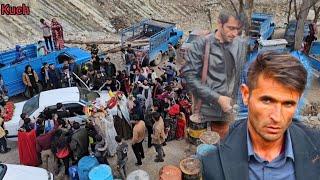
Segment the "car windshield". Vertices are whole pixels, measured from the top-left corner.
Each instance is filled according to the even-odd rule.
[[[98,98],[101,96],[96,92],[92,91],[90,91],[87,89],[83,88],[79,88],[80,96],[80,101],[88,102],[93,101]]]
[[[39,95],[40,94],[36,95],[30,99],[24,104],[22,112],[27,114],[29,116],[39,108]]]

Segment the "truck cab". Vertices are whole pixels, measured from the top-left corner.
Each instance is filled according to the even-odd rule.
[[[273,21],[273,16],[272,14],[260,13],[256,12],[252,14],[251,19],[251,26],[249,30],[249,35],[251,39],[250,40],[250,44],[254,43],[257,39],[268,40],[270,40],[271,39],[275,29],[275,25]]]
[[[146,42],[146,43],[135,49],[138,54],[142,55],[138,56],[140,62],[147,61],[146,63],[148,64],[152,63],[154,65],[158,65],[162,59],[162,55],[168,51],[168,44],[171,43],[175,47],[179,44],[181,39],[183,35],[183,31],[177,29],[175,23],[163,21],[152,19],[148,19],[140,22],[132,26],[121,31],[121,44],[123,47],[125,43],[130,43],[135,41]]]

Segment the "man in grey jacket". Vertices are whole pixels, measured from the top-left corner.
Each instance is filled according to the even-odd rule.
[[[186,64],[181,70],[182,76],[186,80],[188,89],[193,93],[195,98],[197,101],[201,100],[202,102],[200,107],[201,121],[204,122],[211,122],[211,129],[219,133],[219,135],[223,138],[228,131],[229,120],[232,113],[232,101],[236,101],[236,96],[239,88],[241,72],[242,72],[246,54],[246,44],[244,40],[238,37],[241,31],[242,24],[240,16],[232,12],[220,12],[217,25],[219,26],[216,31],[212,34],[207,39],[210,44],[207,76],[206,81],[203,85],[201,82],[201,77],[203,66],[203,58],[205,49],[206,39],[205,37],[201,37],[196,41],[192,43],[185,56]]]
[[[85,156],[89,154],[88,150],[89,144],[89,139],[88,134],[86,129],[80,129],[80,125],[78,122],[74,122],[72,126],[74,130],[74,131],[71,137],[70,147],[73,153],[74,157],[77,163],[83,156]]]

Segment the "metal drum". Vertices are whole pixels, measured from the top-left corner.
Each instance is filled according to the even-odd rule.
[[[207,127],[207,123],[205,122],[201,122],[201,118],[199,114],[194,114],[190,116],[190,120],[188,130],[187,129],[188,134],[188,138],[189,142],[195,145],[197,145],[201,143],[199,139],[200,135],[204,132],[205,132]]]
[[[215,145],[219,143],[220,141],[220,137],[218,133],[213,131],[206,131],[202,133],[199,138],[202,143],[205,144],[210,144]]]
[[[163,166],[160,170],[159,175],[159,180],[180,180],[182,179],[182,175],[181,171],[178,167],[171,165],[165,165],[167,166]]]
[[[139,169],[137,170],[136,170],[132,172],[127,176],[126,180],[150,180],[149,174],[145,171]]]
[[[201,163],[199,159],[195,158],[187,158],[180,161],[180,168],[182,172],[182,180],[200,180],[201,178]]]

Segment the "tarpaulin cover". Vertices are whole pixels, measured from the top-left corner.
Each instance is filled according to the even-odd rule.
[[[32,166],[38,166],[39,164],[36,151],[36,134],[35,130],[33,130],[29,132],[18,132],[18,144],[19,154],[20,164]]]

